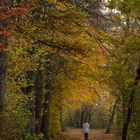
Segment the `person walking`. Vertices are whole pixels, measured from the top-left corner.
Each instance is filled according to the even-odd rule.
[[[84,136],[84,140],[88,140],[89,133],[90,129],[90,126],[88,122],[86,121],[83,125],[83,130]]]

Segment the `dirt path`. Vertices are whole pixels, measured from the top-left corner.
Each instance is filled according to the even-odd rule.
[[[104,134],[104,130],[91,129],[90,132],[89,136],[89,140],[113,140],[113,135],[108,134]],[[67,129],[65,133],[69,138],[69,140],[84,140],[83,137],[82,129],[68,128],[70,129]]]

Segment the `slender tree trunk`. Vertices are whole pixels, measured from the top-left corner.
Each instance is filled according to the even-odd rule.
[[[107,134],[111,133],[112,128],[113,126],[114,118],[117,106],[118,102],[119,102],[120,96],[118,96],[114,104],[113,109],[111,113],[111,114],[107,128],[105,133]]]
[[[51,87],[52,85],[51,80],[48,80],[46,84],[46,90],[47,90],[45,95],[45,99],[44,103],[45,101],[44,105],[43,114],[41,128],[41,132],[45,135],[43,136],[47,139],[45,140],[49,140],[49,132],[48,134],[49,129],[49,125],[50,111],[51,97],[51,93],[52,95],[51,91]]]
[[[43,95],[42,91],[43,87],[43,75],[42,70],[38,70],[35,76],[35,86],[34,84],[35,88],[35,132],[36,134],[40,132],[41,124],[41,117],[42,105]]]
[[[133,107],[132,108],[134,99],[134,93],[131,93],[129,101],[128,110],[127,112],[127,116],[123,126],[122,135],[122,140],[126,140],[127,135],[128,127],[130,123],[132,111]]]
[[[5,88],[5,82],[6,64],[7,60],[6,62],[7,55],[6,51],[7,47],[7,41],[8,37],[4,35],[0,35],[0,43],[2,44],[0,51],[0,136],[3,131],[4,127],[4,118],[3,114],[4,108],[4,104]],[[1,27],[0,31],[3,31],[6,26],[8,25],[9,21],[10,20],[6,19],[4,20],[0,20],[0,27]],[[10,0],[3,0],[5,1],[0,1],[0,8],[3,8],[5,6],[11,6],[12,1]]]
[[[90,124],[92,115],[91,108],[89,108],[88,117],[88,121]]]
[[[136,88],[139,82],[140,78],[140,60],[139,62],[139,66],[138,64],[137,72],[134,84],[132,88],[131,94],[130,94],[128,106],[126,119],[123,126],[122,135],[122,140],[126,140],[127,136],[128,128],[131,120],[132,110],[133,112],[133,107],[134,99],[136,91]]]
[[[69,125],[72,126],[73,126],[73,120],[72,116],[73,116],[70,112],[69,117]]]
[[[85,110],[82,110],[81,108],[81,112],[80,123],[80,127],[82,128],[83,127],[83,123]]]
[[[46,91],[45,96],[43,110],[43,114],[41,126],[41,132],[43,133],[46,140],[49,140],[49,131],[48,133],[49,129],[49,125],[50,113],[50,108],[52,95],[53,77],[54,79],[53,75],[54,73],[51,64],[52,66],[52,60],[51,60],[47,62],[46,71],[46,83],[45,87]],[[51,53],[50,55],[50,59],[52,59],[51,57]]]
[[[84,121],[88,121],[89,113],[89,111],[88,106],[85,111],[85,116]]]
[[[3,130],[4,126],[4,119],[3,121],[4,117],[3,114],[4,106],[4,102],[5,90],[4,86],[5,88],[5,78],[6,64],[6,58],[7,56],[5,51],[1,51],[3,52],[0,52],[0,134]]]

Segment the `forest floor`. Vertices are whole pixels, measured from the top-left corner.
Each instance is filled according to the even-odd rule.
[[[104,131],[106,130],[100,129],[91,129],[90,132],[89,136],[89,140],[114,140],[114,138],[113,134],[105,134]],[[64,133],[65,135],[65,139],[63,140],[84,140],[83,133],[82,134],[82,129],[70,128],[68,128]]]

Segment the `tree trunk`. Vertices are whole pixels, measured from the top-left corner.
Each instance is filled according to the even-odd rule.
[[[129,101],[128,109],[127,114],[127,116],[123,126],[122,135],[122,140],[126,140],[127,135],[128,127],[130,123],[132,111],[133,107],[132,108],[133,104],[132,106],[134,99],[134,93],[131,93]]]
[[[41,132],[43,133],[46,140],[49,140],[49,135],[48,131],[49,129],[49,125],[50,111],[51,97],[51,87],[52,85],[51,80],[48,80],[46,84],[46,90],[47,90],[45,95],[45,99],[44,103],[45,101],[44,105],[43,114],[41,128]]]
[[[54,79],[53,74],[54,74],[53,71],[51,62],[52,63],[51,61],[53,60],[51,60],[47,62],[46,71],[46,83],[45,87],[46,91],[45,96],[43,110],[43,114],[41,126],[41,132],[43,133],[46,140],[49,140],[49,132],[48,134],[49,129],[49,125],[50,111],[51,99],[52,95],[53,77]],[[51,57],[51,53],[50,55],[50,59],[52,59]]]
[[[35,76],[35,86],[34,84],[35,90],[35,132],[37,135],[40,131],[41,125],[41,118],[42,104],[43,95],[42,91],[43,87],[43,80],[42,82],[43,79],[42,70],[38,70]]]
[[[128,127],[130,123],[131,119],[131,117],[133,109],[133,104],[136,91],[136,88],[139,82],[140,78],[140,60],[139,63],[137,70],[135,81],[132,88],[131,94],[130,94],[128,106],[126,119],[123,126],[122,135],[122,140],[126,140],[127,137]]]
[[[85,110],[84,109],[82,110],[81,108],[81,114],[80,121],[80,125],[81,129],[83,126],[84,116]]]
[[[90,125],[92,114],[91,110],[93,109],[89,108],[88,117],[88,122]]]
[[[1,33],[0,38],[0,43],[2,44],[0,51],[0,136],[3,131],[4,127],[4,115],[3,117],[4,104],[5,88],[5,81],[6,65],[6,61],[7,55],[6,51],[7,47],[7,38],[9,38],[5,35],[2,35]],[[5,27],[8,25],[9,21],[8,19],[3,19],[5,20],[0,20],[0,26],[1,30],[0,31],[4,31]],[[12,1],[10,0],[6,0],[4,1],[0,1],[0,7],[3,8],[5,6],[11,6]]]
[[[6,64],[6,52],[4,51],[2,52],[0,52],[0,134],[3,130],[4,123],[3,120],[4,118],[3,113],[4,107],[4,103],[5,89],[4,90],[5,84],[5,78]]]
[[[120,96],[118,96],[114,104],[113,109],[111,113],[111,115],[109,121],[108,126],[105,133],[108,134],[110,134],[113,126],[114,119],[115,113],[117,107],[118,101],[119,103]]]

